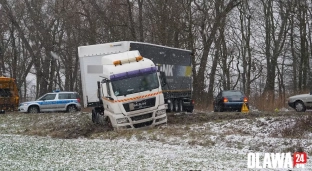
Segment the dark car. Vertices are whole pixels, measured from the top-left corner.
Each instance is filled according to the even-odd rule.
[[[214,112],[233,111],[241,111],[243,103],[245,103],[248,108],[248,100],[246,96],[241,91],[235,90],[223,90],[225,91],[221,91],[214,100],[213,104],[214,108]]]

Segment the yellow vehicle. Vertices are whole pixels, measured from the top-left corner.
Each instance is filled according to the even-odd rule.
[[[17,110],[19,103],[19,96],[17,86],[15,80],[15,79],[7,77],[1,76],[0,77],[0,112],[4,113],[5,110],[11,110],[9,111]]]

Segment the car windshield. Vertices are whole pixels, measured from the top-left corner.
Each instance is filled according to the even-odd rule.
[[[121,96],[144,91],[155,89],[159,87],[159,83],[157,78],[157,73],[149,73],[151,74],[146,74],[133,77],[130,77],[123,79],[112,81],[112,85],[114,94],[117,96]]]
[[[10,89],[6,88],[2,89],[0,87],[0,97],[12,97],[12,94]]]
[[[224,93],[223,91],[223,96],[242,96],[242,93],[238,91],[225,91]]]

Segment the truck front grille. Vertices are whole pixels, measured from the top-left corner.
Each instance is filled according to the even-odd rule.
[[[129,117],[133,120],[131,121],[136,121],[150,118],[152,117],[153,113],[149,113],[145,114],[137,116]]]
[[[154,97],[152,98],[146,99],[134,102],[126,103],[123,104],[123,106],[126,112],[128,112],[142,109],[152,107],[154,107],[156,103],[156,97]]]
[[[136,128],[137,128],[149,126],[153,123],[153,119],[152,121],[145,122],[132,125],[135,127]]]

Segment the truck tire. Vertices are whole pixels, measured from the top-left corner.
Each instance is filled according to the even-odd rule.
[[[96,124],[100,124],[99,117],[99,113],[97,112],[95,112],[95,122]]]
[[[173,112],[174,110],[173,100],[171,99],[167,100],[169,101],[168,104],[168,112]]]
[[[173,107],[174,105],[174,110],[175,112],[179,112],[179,103],[178,99],[176,99],[175,98],[174,103]]]
[[[183,112],[184,111],[183,106],[183,100],[181,100],[183,99],[179,100],[179,112]]]
[[[108,116],[105,118],[105,121],[104,125],[107,129],[109,131],[113,131],[114,129],[111,122],[110,118]]]

